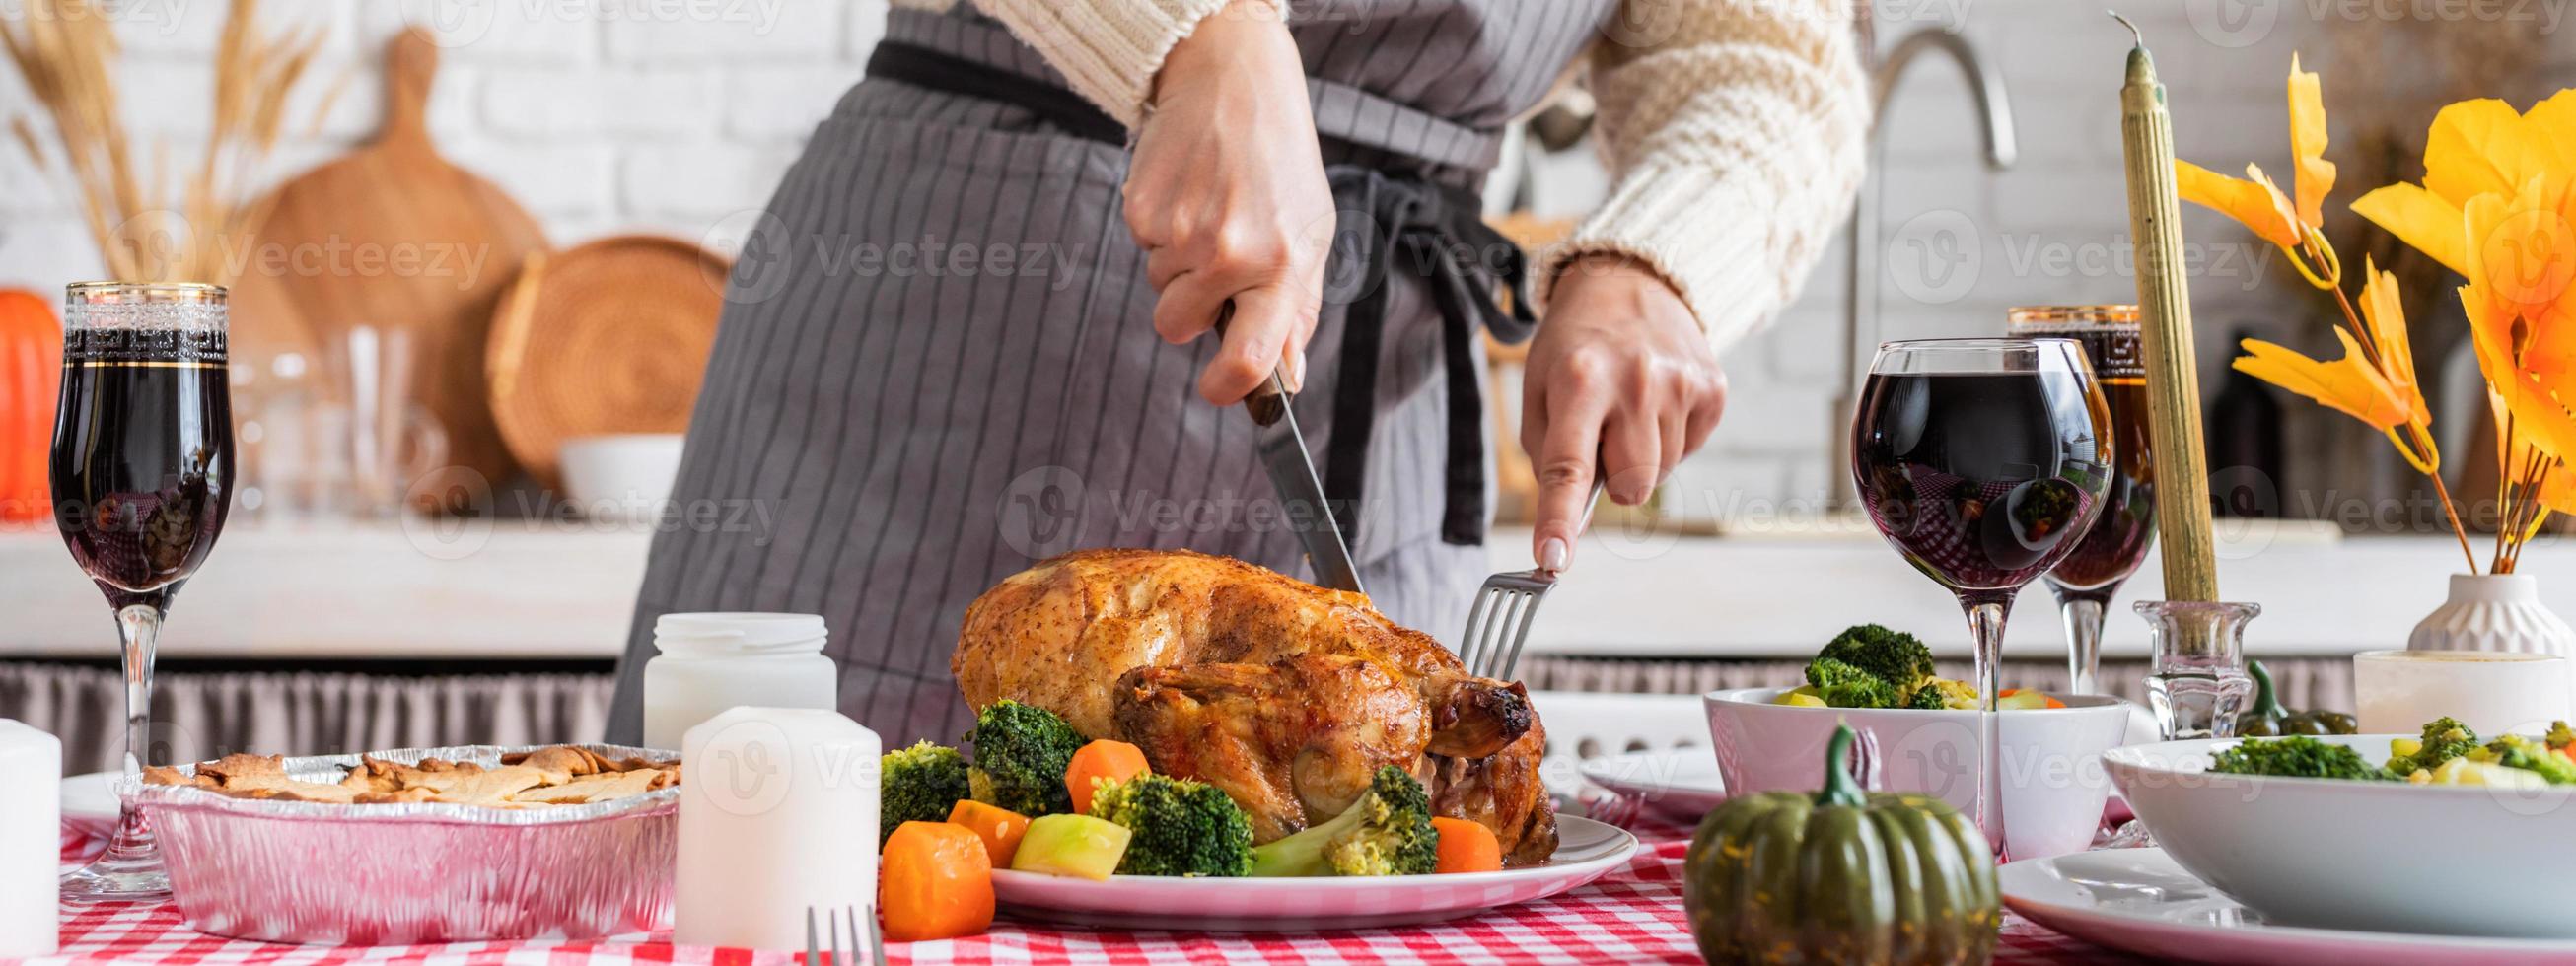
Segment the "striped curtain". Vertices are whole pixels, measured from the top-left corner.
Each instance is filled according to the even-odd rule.
[[[1522,665],[1523,679],[1532,690],[1694,694],[1726,688],[1780,686],[1802,683],[1804,662],[1672,659],[1612,659],[1532,654]],[[2283,707],[2352,711],[2355,703],[2350,657],[2264,658],[2264,665],[2274,680]],[[2064,661],[2007,660],[2001,674],[2006,686],[2062,691],[2070,679]],[[2140,703],[2146,702],[2144,661],[2105,661],[2099,671],[2106,691]],[[1941,676],[1965,680],[1972,672],[1967,662],[1941,662],[1936,669]]]
[[[600,740],[613,682],[609,675],[555,674],[401,676],[336,673],[160,673],[154,681],[154,757],[166,761],[203,761],[229,753],[318,754],[469,744],[530,744]],[[55,664],[0,663],[0,717],[23,721],[61,737],[68,774],[114,769],[123,751],[122,679],[116,670]]]

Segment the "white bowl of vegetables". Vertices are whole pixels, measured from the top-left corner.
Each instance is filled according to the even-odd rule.
[[[2109,775],[2167,853],[2191,873],[2279,924],[2366,931],[2532,938],[2576,938],[2569,885],[2576,874],[2576,760],[2556,749],[2576,734],[2484,740],[2444,718],[2419,735],[2304,736],[2164,742],[2113,749],[2103,756]]]
[[[1864,624],[1837,635],[1808,667],[1809,684],[1794,688],[1749,688],[1712,691],[1702,698],[1724,786],[1730,795],[1813,788],[1814,766],[1840,722],[1870,737],[1877,790],[1929,794],[1970,815],[1975,806],[1978,723],[1975,691],[1963,683],[1932,677],[1932,653],[1913,636]],[[2100,753],[2123,742],[2131,731],[2131,704],[2111,696],[2050,695],[2021,689],[1999,698],[1998,734],[2007,853],[2014,858],[2045,857],[2083,850],[2091,843],[2101,823],[2110,785],[2099,764]]]

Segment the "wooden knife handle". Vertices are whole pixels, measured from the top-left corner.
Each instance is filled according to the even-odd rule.
[[[1286,391],[1284,381],[1278,369],[1274,368],[1273,372],[1244,398],[1244,405],[1258,425],[1268,426],[1277,421],[1280,414],[1284,412],[1292,395]],[[1213,330],[1222,339],[1226,334],[1235,313],[1235,303],[1230,299],[1221,305]]]

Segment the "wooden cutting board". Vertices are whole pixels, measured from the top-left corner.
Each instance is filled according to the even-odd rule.
[[[499,487],[514,468],[489,409],[483,357],[496,302],[527,256],[548,247],[538,222],[496,186],[442,158],[427,130],[427,103],[439,59],[435,42],[416,28],[397,37],[388,45],[386,126],[373,143],[304,173],[276,189],[232,294],[237,343],[253,360],[292,350],[323,360],[345,327],[362,324],[410,330],[421,355],[413,398],[435,413],[450,438],[450,461]]]

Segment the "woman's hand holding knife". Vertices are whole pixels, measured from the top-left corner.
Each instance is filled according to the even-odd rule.
[[[1311,114],[1306,78],[1293,38],[1267,5],[1244,1],[1209,16],[1170,52],[1157,78],[1152,105],[1136,134],[1124,199],[1124,220],[1147,256],[1148,279],[1160,296],[1154,316],[1156,333],[1172,344],[1188,343],[1209,332],[1229,299],[1236,309],[1219,354],[1199,380],[1201,396],[1220,407],[1240,401],[1278,369],[1291,393],[1303,387],[1305,348],[1316,326],[1336,212]]]
[[[1211,332],[1228,300],[1236,307],[1220,353],[1201,376],[1200,395],[1216,406],[1241,402],[1277,369],[1291,393],[1303,387],[1305,348],[1316,326],[1336,213],[1315,130],[1301,57],[1288,30],[1263,3],[1239,2],[1210,16],[1174,47],[1161,68],[1148,114],[1136,133],[1122,214],[1147,258],[1148,279],[1160,295],[1153,324],[1164,340],[1181,345]],[[1566,265],[1529,355],[1523,393],[1522,443],[1534,459],[1541,488],[1532,550],[1541,568],[1564,570],[1586,519],[1597,472],[1613,500],[1631,506],[1645,501],[1681,458],[1703,445],[1722,413],[1726,384],[1714,353],[1688,306],[1661,276],[1637,261],[1614,255],[1592,255]]]

